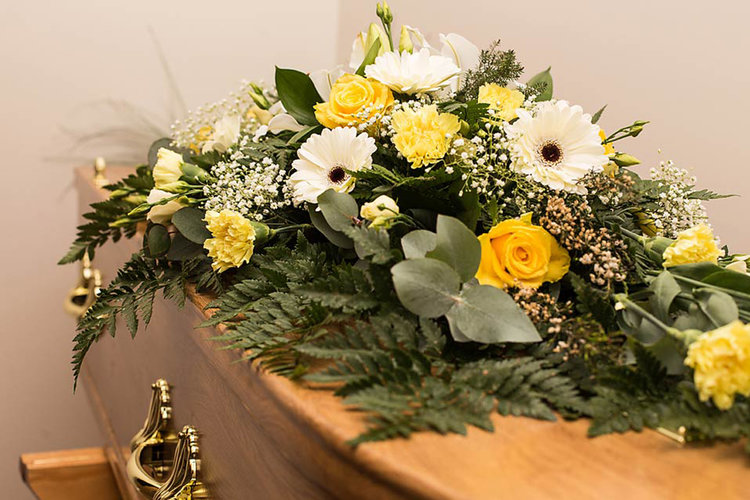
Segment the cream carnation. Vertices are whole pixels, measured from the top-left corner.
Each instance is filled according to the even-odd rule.
[[[249,261],[253,253],[256,234],[255,228],[251,222],[240,214],[231,210],[224,210],[220,212],[210,211],[206,213],[207,228],[213,237],[205,240],[204,248],[208,250],[208,254],[212,261],[212,268],[219,272],[223,272],[231,268],[240,266]]]

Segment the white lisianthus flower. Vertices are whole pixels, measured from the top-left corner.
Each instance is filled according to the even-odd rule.
[[[178,201],[181,198],[178,198],[161,205],[155,205],[151,207],[147,215],[148,220],[156,224],[166,225],[170,223],[172,217],[177,211],[186,206]],[[172,193],[157,189],[152,189],[147,198],[147,203],[156,203],[168,197],[174,196],[174,194]]]
[[[203,146],[202,151],[204,153],[211,151],[216,151],[222,153],[226,152],[228,148],[237,143],[240,133],[241,120],[239,115],[235,114],[230,114],[224,116],[215,122],[213,126],[213,131],[209,139]]]
[[[460,68],[449,58],[443,56],[431,55],[429,49],[424,48],[414,53],[404,52],[400,53],[388,52],[376,58],[374,63],[368,66],[365,70],[366,77],[374,78],[398,93],[407,94],[434,92],[450,84],[450,80],[460,73]]]
[[[538,104],[532,111],[520,108],[517,110],[518,120],[506,126],[512,168],[516,171],[530,176],[536,181],[554,190],[561,190],[582,194],[587,192],[586,188],[577,182],[591,172],[600,172],[609,161],[599,133],[600,128],[591,122],[591,116],[584,113],[579,105],[570,106],[566,101],[549,101]]]
[[[346,172],[370,169],[372,165],[372,155],[376,150],[375,140],[364,133],[357,135],[357,129],[349,127],[341,127],[333,129],[325,129],[319,134],[313,134],[298,150],[298,159],[291,164],[295,172],[289,177],[293,192],[293,198],[295,205],[305,202],[316,204],[318,196],[330,188],[338,192],[349,192],[354,188],[355,180]]]
[[[270,107],[269,111],[274,115],[268,123],[268,132],[275,134],[287,130],[295,132],[302,130],[304,126],[298,123],[295,118],[288,114],[280,100]]]
[[[365,219],[371,222],[371,227],[379,228],[377,227],[388,228],[392,219],[397,216],[400,212],[399,208],[395,200],[386,195],[381,195],[371,202],[364,203],[360,210],[360,216]]]
[[[165,148],[160,148],[157,153],[157,160],[152,173],[156,188],[163,191],[170,191],[174,192],[179,191],[183,184],[180,179],[183,173],[182,168],[184,161],[182,155]]]

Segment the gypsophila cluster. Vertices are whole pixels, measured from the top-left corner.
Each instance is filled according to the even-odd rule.
[[[206,205],[206,210],[220,211],[224,209],[234,210],[246,217],[260,221],[271,215],[280,208],[291,206],[292,200],[291,189],[288,183],[286,170],[282,168],[270,158],[266,157],[259,161],[250,160],[241,150],[231,152],[229,161],[222,161],[213,167],[211,173],[216,179],[215,183],[204,186],[204,194],[207,198]]]
[[[674,238],[680,232],[708,221],[706,210],[701,200],[690,198],[690,192],[696,182],[696,178],[690,175],[687,170],[676,167],[672,161],[660,162],[659,168],[650,168],[651,179],[659,182],[661,188],[656,201],[658,208],[648,213],[653,222],[657,235]]]
[[[219,101],[201,106],[194,110],[189,111],[187,117],[182,120],[177,120],[171,127],[172,146],[185,149],[189,148],[197,152],[201,150],[202,146],[209,138],[212,132],[212,127],[215,122],[226,115],[239,115],[241,119],[241,131],[245,133],[253,133],[259,124],[257,119],[250,110],[257,105],[252,95],[262,88],[258,84],[244,80],[239,89],[231,93],[225,98]]]

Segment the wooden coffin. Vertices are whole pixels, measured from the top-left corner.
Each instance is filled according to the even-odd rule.
[[[82,382],[107,441],[106,448],[125,498],[139,498],[126,479],[125,467],[130,439],[143,422],[149,401],[150,384],[163,377],[172,385],[173,415],[177,428],[190,423],[201,432],[202,476],[215,499],[418,498],[449,499],[550,498],[593,499],[748,498],[750,463],[739,444],[697,448],[685,447],[654,431],[586,438],[587,422],[547,422],[526,418],[493,416],[494,434],[471,427],[467,436],[420,433],[409,439],[365,444],[354,450],[344,443],[364,429],[363,415],[347,409],[330,391],[317,390],[260,371],[245,362],[236,363],[239,352],[219,350],[216,341],[208,340],[217,332],[194,329],[204,317],[201,311],[207,299],[195,295],[183,310],[164,300],[157,302],[151,325],[132,340],[123,325],[115,339],[104,337],[92,348],[86,360]],[[103,272],[105,283],[141,242],[124,241],[98,250],[94,265]],[[90,203],[106,196],[95,184],[89,168],[76,171],[81,214]],[[127,169],[110,167],[106,174],[111,180],[126,175]]]

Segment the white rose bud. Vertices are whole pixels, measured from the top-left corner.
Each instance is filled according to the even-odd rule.
[[[155,183],[155,187],[159,190],[174,192],[180,191],[184,184],[180,180],[182,173],[182,166],[184,163],[182,155],[165,148],[160,148],[157,153],[157,161],[152,172]]]
[[[172,215],[185,206],[177,200],[181,198],[177,198],[162,205],[155,205],[151,207],[147,215],[148,220],[156,224],[166,225],[170,223]],[[173,196],[175,194],[157,189],[152,189],[149,194],[146,201],[148,203],[155,203],[165,198]]]
[[[747,265],[746,260],[739,259],[734,261],[726,266],[726,269],[734,271],[745,274],[747,274]]]
[[[360,211],[360,216],[365,219],[371,221],[371,227],[378,227],[387,228],[390,224],[391,220],[399,214],[399,208],[396,202],[391,198],[385,195],[381,195],[373,201],[363,204]]]

